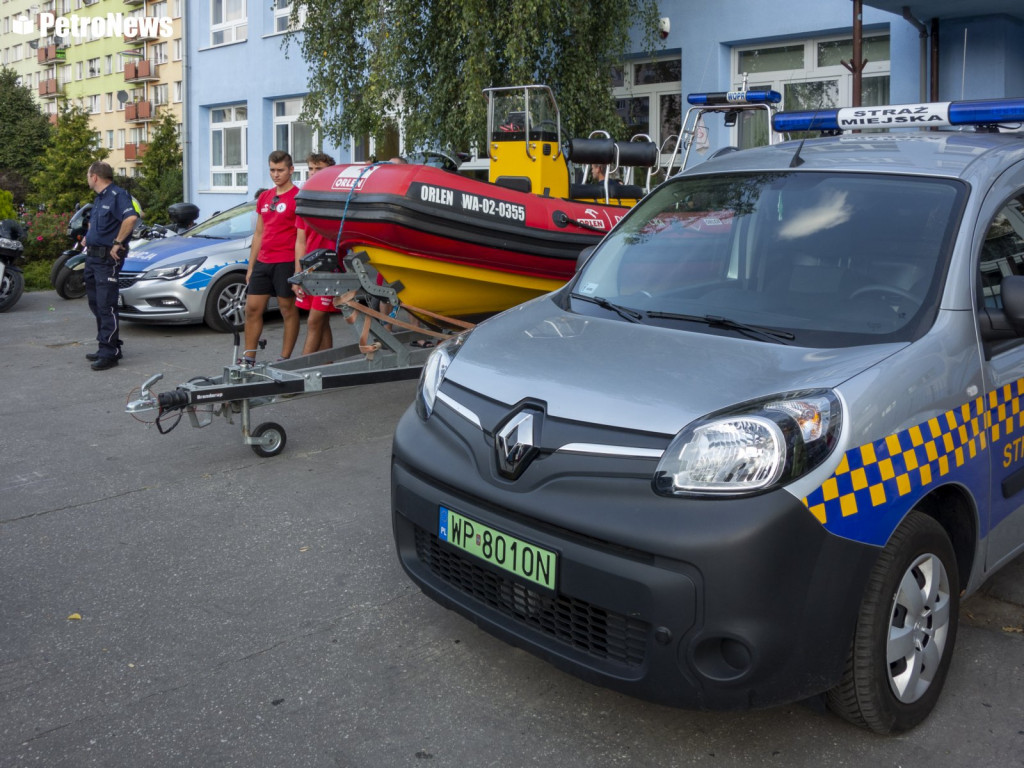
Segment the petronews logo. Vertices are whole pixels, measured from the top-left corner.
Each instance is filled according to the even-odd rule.
[[[12,18],[11,27],[14,34],[23,35],[30,35],[34,33],[34,25],[30,17],[23,15],[18,17]]]
[[[39,13],[39,33],[43,36],[53,35],[57,37],[82,37],[89,36],[93,38],[126,36],[159,37],[170,38],[174,37],[173,20],[169,17],[146,17],[126,16],[121,13],[109,13],[105,16],[81,17],[75,14],[57,17],[51,12]],[[31,33],[31,20],[28,20],[29,33]]]

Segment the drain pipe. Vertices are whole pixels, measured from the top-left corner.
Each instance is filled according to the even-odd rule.
[[[927,27],[913,16],[909,6],[902,6],[902,17],[919,31],[920,48],[919,59],[920,57],[919,68],[920,75],[919,82],[920,101],[924,103],[927,99],[927,46],[928,32]]]

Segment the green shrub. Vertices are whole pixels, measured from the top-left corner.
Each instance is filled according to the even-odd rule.
[[[26,226],[27,232],[24,244],[24,254],[26,261],[31,262],[42,260],[52,261],[69,247],[69,240],[67,236],[67,227],[71,214],[63,213],[51,213],[47,211],[40,211],[27,215],[23,222]]]
[[[52,290],[52,286],[49,279],[49,274],[52,263],[52,260],[36,260],[23,266],[26,288],[27,291]]]
[[[0,220],[7,219],[12,219],[16,218],[16,212],[13,203],[13,193],[0,188]]]

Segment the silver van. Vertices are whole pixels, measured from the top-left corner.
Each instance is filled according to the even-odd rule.
[[[878,107],[872,123],[839,109],[828,129],[841,134],[724,154],[672,178],[641,201],[583,262],[566,287],[497,316],[438,348],[425,366],[416,401],[396,428],[392,469],[393,528],[401,565],[426,594],[493,633],[587,680],[652,701],[711,710],[762,707],[823,695],[838,715],[880,733],[907,730],[928,716],[943,686],[957,633],[959,601],[1024,549],[1024,134],[1004,133],[1000,123],[1024,121],[1024,100]],[[916,114],[941,115],[924,125],[960,127],[945,131],[842,133],[843,128],[900,127]],[[822,126],[822,111],[811,126],[781,112],[787,130]]]

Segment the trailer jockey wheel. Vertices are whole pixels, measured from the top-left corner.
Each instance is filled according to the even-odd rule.
[[[259,442],[251,444],[251,448],[256,455],[262,458],[274,457],[283,451],[287,441],[286,433],[283,427],[273,422],[267,422],[257,426],[253,431],[251,437]]]

